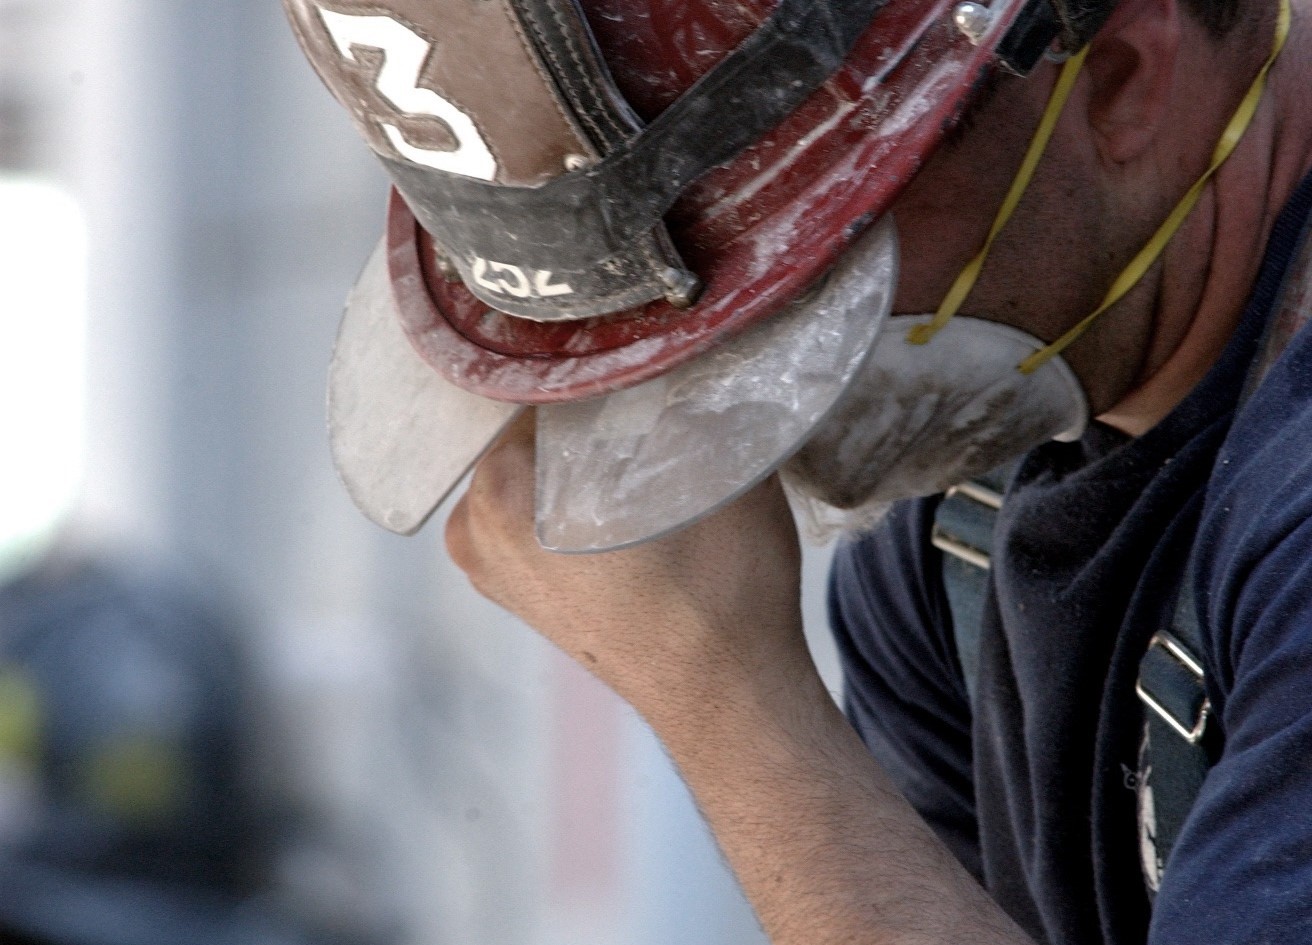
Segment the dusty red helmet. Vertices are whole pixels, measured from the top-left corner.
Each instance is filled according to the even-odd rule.
[[[552,403],[613,390],[657,375],[780,308],[810,285],[887,206],[937,143],[1007,38],[1011,54],[1043,48],[1057,32],[1047,4],[994,0],[993,8],[947,0],[585,0],[286,0],[298,36],[323,80],[348,109],[397,184],[388,224],[391,275],[407,333],[423,357],[456,385],[489,397],[526,403]]]
[[[735,0],[284,0],[300,42],[325,83],[347,108],[396,185],[387,216],[386,261],[356,291],[353,308],[377,307],[383,291],[413,349],[452,386],[477,397],[517,404],[564,404],[625,389],[668,373],[794,304],[878,220],[949,129],[984,72],[1000,61],[1020,73],[1030,69],[1063,28],[1049,0]],[[414,517],[370,511],[390,527],[407,531]],[[356,377],[347,396],[353,408],[365,393]]]

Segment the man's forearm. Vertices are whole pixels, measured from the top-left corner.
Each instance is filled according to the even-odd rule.
[[[447,540],[452,556],[485,595],[511,609],[618,692],[647,718],[674,757],[775,945],[850,945],[854,943],[1017,945],[1027,939],[977,885],[900,796],[832,703],[809,659],[800,625],[800,552],[789,508],[777,480],[769,480],[714,515],[659,541],[602,555],[562,556],[543,551],[533,536],[533,429],[522,422],[481,462],[468,491],[448,519]]]
[[[672,697],[647,700],[648,715],[681,770],[774,945],[837,945],[841,943],[1023,943],[1031,941],[991,900],[900,795],[834,705],[810,664],[759,668],[754,673],[725,673],[693,712]]]

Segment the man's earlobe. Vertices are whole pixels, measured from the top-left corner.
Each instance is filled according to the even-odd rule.
[[[1118,164],[1134,159],[1151,144],[1170,98],[1181,37],[1181,10],[1178,0],[1123,0],[1091,42],[1085,68],[1090,81],[1089,124],[1097,139],[1098,148],[1107,160]]]

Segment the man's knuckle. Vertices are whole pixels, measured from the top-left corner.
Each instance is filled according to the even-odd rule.
[[[449,556],[459,569],[468,573],[474,568],[476,559],[469,517],[469,509],[467,501],[463,499],[452,511],[444,530],[444,541]]]

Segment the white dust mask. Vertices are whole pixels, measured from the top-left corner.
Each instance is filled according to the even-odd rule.
[[[869,356],[840,403],[784,469],[791,490],[842,512],[841,516],[821,515],[822,520],[845,527],[864,525],[884,503],[903,498],[932,494],[985,472],[1049,439],[1078,439],[1087,423],[1090,410],[1083,390],[1066,361],[1053,356],[1031,373],[1022,373],[1016,366],[1045,344],[1019,329],[978,318],[957,316],[945,325],[928,345],[907,344],[908,328],[924,322],[925,316],[907,315],[888,318]]]

